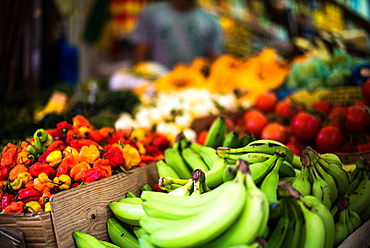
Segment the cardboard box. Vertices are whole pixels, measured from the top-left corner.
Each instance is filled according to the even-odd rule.
[[[52,211],[34,214],[30,213],[22,214],[4,214],[0,215],[0,225],[13,228],[23,232],[26,245],[27,248],[43,248],[48,247],[52,248],[57,247],[63,248],[76,247],[72,235],[73,231],[81,231],[92,235],[101,240],[109,241],[106,225],[107,219],[114,216],[108,205],[111,201],[117,201],[130,191],[139,196],[141,192],[141,187],[146,184],[153,185],[158,183],[158,173],[154,162],[145,166],[136,168],[132,170],[132,174],[121,175],[117,175],[64,191],[57,193],[50,199]]]

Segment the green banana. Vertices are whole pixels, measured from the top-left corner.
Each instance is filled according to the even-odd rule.
[[[297,204],[293,203],[295,199],[291,199],[287,198],[285,200],[289,215],[292,220],[289,223],[287,234],[284,240],[282,247],[299,247],[300,242],[303,243],[304,235],[304,229],[303,229],[305,224],[303,221],[302,211],[300,209]]]
[[[209,169],[213,169],[211,168],[215,165],[214,164],[218,162],[220,158],[217,154],[217,150],[211,147],[202,146],[199,150],[199,154],[202,158],[205,163]]]
[[[162,160],[156,162],[156,167],[158,172],[158,176],[160,177],[164,177],[179,178],[177,179],[181,178],[179,176],[172,167],[169,166]]]
[[[133,229],[133,231],[137,239],[139,239],[142,235],[147,234],[144,229],[140,226],[134,226]]]
[[[307,195],[305,196],[301,196],[300,199],[309,209],[320,217],[325,227],[325,248],[331,248],[333,247],[334,239],[334,220],[329,209],[321,203],[321,201],[315,197],[311,195]]]
[[[154,232],[150,233],[150,239],[154,245],[162,247],[184,247],[201,246],[218,236],[235,222],[244,206],[246,198],[246,189],[244,185],[244,177],[239,172],[236,179],[232,181],[225,182],[226,186],[221,189],[218,187],[210,192],[218,192],[218,197],[214,198],[214,200],[207,210],[186,219],[183,219],[176,224],[170,225]],[[145,228],[143,224],[141,225]]]
[[[319,157],[329,164],[334,164],[338,166],[339,168],[343,168],[343,164],[338,155],[337,155],[333,153],[326,153],[322,154],[319,154]]]
[[[263,192],[256,186],[250,173],[247,165],[242,165],[247,168],[245,182],[247,190],[246,200],[244,208],[241,213],[236,223],[230,227],[225,231],[218,237],[212,241],[201,247],[210,247],[210,248],[235,246],[239,244],[249,244],[254,242],[257,237],[261,237],[265,235],[267,227],[267,223],[269,218],[269,205],[268,200]],[[239,163],[247,163],[243,160],[239,160]],[[248,230],[247,234],[244,230]]]
[[[352,181],[349,185],[348,189],[346,193],[346,195],[351,195],[357,188],[360,182],[366,178],[366,174],[364,170],[360,169],[358,169],[357,176]]]
[[[142,206],[142,204],[129,204],[122,202],[112,202],[108,204],[110,205],[109,206],[116,218],[125,223],[132,225],[139,225],[139,221],[142,216],[146,215],[146,214]]]
[[[172,147],[173,148],[169,148],[164,151],[165,157],[165,163],[173,169],[180,178],[185,179],[190,178],[191,176],[191,170],[187,165],[184,160],[179,150]]]
[[[294,167],[292,168],[298,169],[300,170],[302,166],[302,163],[300,159],[300,156],[294,154],[293,157],[293,162],[290,164]]]
[[[350,196],[349,194],[350,205],[349,206],[352,211],[354,211],[359,214],[364,211],[364,210],[370,206],[370,179],[367,177],[360,182],[358,186],[353,192]]]
[[[245,134],[241,136],[240,141],[240,147],[243,147],[247,145],[251,142],[256,140],[255,135],[254,137],[253,133],[245,133]]]
[[[312,165],[310,170],[312,174],[312,189],[311,194],[317,198],[329,209],[331,208],[332,198],[332,194],[329,186],[327,182],[321,178],[314,167]]]
[[[326,173],[320,165],[317,162],[313,164],[314,168],[319,176],[325,181],[326,181],[330,189],[331,193],[331,203],[334,203],[336,200],[338,196],[338,189],[336,183],[334,179],[330,174]]]
[[[342,168],[341,168],[334,164],[329,164],[324,160],[319,158],[318,161],[318,162],[326,172],[332,176],[337,184],[338,190],[339,195],[345,195],[348,189],[349,185],[349,178],[347,172]]]
[[[140,248],[156,248],[153,244],[150,239],[150,236],[147,234],[143,234],[145,235],[142,235],[139,239]]]
[[[199,150],[204,146],[200,144],[195,142],[188,141],[186,145],[182,148],[187,147],[185,148],[190,148],[193,152],[198,153],[199,151]]]
[[[76,244],[78,248],[106,248],[106,246],[100,242],[97,238],[89,234],[78,231],[74,231],[72,234]]]
[[[348,218],[351,223],[353,227],[353,231],[360,227],[362,225],[362,221],[359,215],[354,211],[352,211],[349,207],[347,208],[348,214]]]
[[[278,193],[279,173],[280,169],[285,158],[284,156],[280,156],[274,166],[271,172],[268,173],[264,178],[261,183],[260,187],[261,191],[265,194],[270,203],[275,203],[279,201],[278,198]]]
[[[341,242],[345,239],[346,239],[349,234],[349,232],[347,222],[346,215],[345,211],[338,211],[339,218],[338,221],[335,222],[334,237],[334,247],[335,247],[339,246]]]
[[[142,203],[142,199],[137,197],[135,198],[129,198],[125,197],[118,200],[120,201],[117,202],[121,202],[129,204],[136,204],[140,205]]]
[[[222,147],[237,148],[239,148],[241,142],[239,137],[239,133],[235,131],[228,133],[225,136],[224,140],[222,144]]]
[[[139,198],[132,192],[127,192],[126,194],[126,198]]]
[[[168,195],[186,196],[190,196],[193,190],[193,182],[192,178],[190,178],[185,185],[182,186],[175,189],[168,193]],[[141,198],[143,199],[142,196]]]
[[[297,176],[295,180],[293,181],[292,186],[300,192],[300,194],[304,196],[307,195],[311,194],[310,171],[310,170],[308,167],[304,166],[302,166],[301,171],[301,173]]]
[[[223,182],[230,181],[234,179],[236,175],[237,169],[235,168],[237,168],[236,164],[226,164],[226,165],[223,172],[222,179],[223,177]]]
[[[288,207],[284,204],[283,203],[282,210],[283,212],[277,223],[276,227],[273,230],[270,236],[267,240],[267,246],[270,247],[279,248],[283,247],[283,244],[289,230],[289,226],[291,221],[292,221],[288,213]]]
[[[207,146],[215,148],[222,146],[226,133],[226,118],[222,116],[219,116],[214,120],[209,129],[205,140],[204,145]]]
[[[281,177],[294,177],[296,176],[296,172],[293,166],[284,159],[284,161],[282,163],[279,173]]]
[[[183,149],[181,154],[188,167],[193,171],[197,169],[201,169],[204,172],[210,171],[208,167],[200,155],[189,148],[184,148],[186,149]]]
[[[107,227],[107,230],[109,237],[115,245],[118,245],[119,247],[136,248],[140,248],[139,243],[137,238],[122,225],[119,222],[119,221],[113,218],[108,218],[106,223]]]

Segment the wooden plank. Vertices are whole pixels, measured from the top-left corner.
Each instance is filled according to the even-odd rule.
[[[346,238],[338,247],[339,248],[359,248],[363,247],[365,248],[370,246],[370,234],[369,236],[370,230],[370,220],[366,222],[359,228]]]
[[[117,201],[130,191],[137,195],[141,194],[141,187],[146,184],[153,185],[157,183],[159,178],[155,163],[133,169],[132,172],[134,173],[123,176],[117,174],[107,178],[58,193],[51,198],[52,218],[58,247],[63,248],[76,247],[72,235],[73,231],[81,231],[92,235],[101,240],[109,241],[109,237],[107,233],[106,224],[107,219],[114,216],[109,207],[109,203],[113,201]]]

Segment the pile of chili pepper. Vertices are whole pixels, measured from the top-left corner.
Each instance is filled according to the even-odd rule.
[[[72,118],[72,124],[65,121],[59,122],[54,129],[38,129],[31,138],[26,139],[17,144],[8,143],[1,152],[0,167],[0,212],[7,213],[45,212],[50,210],[50,198],[56,193],[117,174],[131,173],[130,169],[164,159],[164,150],[170,146],[171,141],[165,135],[141,129],[126,131],[119,131],[109,127],[95,129],[85,117],[80,114]]]

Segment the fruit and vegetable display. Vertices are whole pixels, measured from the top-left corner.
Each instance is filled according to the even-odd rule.
[[[115,216],[106,221],[107,231],[112,245],[123,247],[337,247],[352,233],[370,218],[370,163],[365,157],[358,157],[353,170],[347,170],[338,156],[333,153],[321,153],[309,146],[305,147],[299,155],[295,155],[290,148],[278,141],[266,139],[257,139],[250,133],[239,136],[227,131],[226,117],[219,116],[212,124],[203,144],[190,141],[184,134],[180,133],[172,146],[166,149],[164,159],[156,162],[159,177],[157,190],[143,190],[139,197],[127,191],[127,196],[107,204]],[[95,243],[99,247],[99,241],[92,235],[75,232],[73,235],[78,247],[86,247]]]
[[[2,213],[50,212],[50,198],[59,192],[85,184],[117,174],[125,175],[138,166],[142,166],[164,158],[164,151],[170,146],[171,142],[167,136],[142,129],[138,129],[131,131],[119,131],[109,127],[103,127],[97,130],[83,115],[75,115],[70,124],[66,121],[58,122],[55,129],[37,129],[32,137],[23,140],[17,144],[9,143],[3,147],[0,161],[1,209]]]

